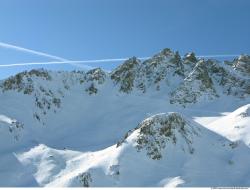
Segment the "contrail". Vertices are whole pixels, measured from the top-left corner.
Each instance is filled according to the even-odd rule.
[[[71,64],[88,63],[97,63],[108,62],[125,61],[129,59],[130,58],[116,58],[114,59],[104,59],[90,60],[74,61],[68,61],[70,60],[64,61],[59,61],[43,62],[32,62],[22,63],[8,64],[4,64],[0,65],[0,67],[9,67],[22,66],[39,65],[44,65],[61,64]],[[148,57],[139,57],[138,59],[144,60],[150,58]],[[88,66],[87,65],[84,67],[90,69],[94,67]]]
[[[85,69],[85,67],[85,66],[77,64],[78,63],[72,63],[70,60],[57,56],[42,52],[26,48],[10,44],[6,43],[0,42],[0,47],[9,49],[13,49],[14,50],[23,52],[32,54],[45,57],[60,61],[61,62],[69,62],[67,63],[75,66],[80,67]],[[28,65],[32,65],[31,62],[30,64],[26,64]],[[11,65],[15,66],[15,64],[11,64]],[[42,64],[38,64],[37,63],[35,64],[40,65]],[[86,67],[90,67],[91,66],[86,66]],[[56,64],[56,63],[57,62],[53,63]],[[25,65],[24,63],[23,65]],[[35,65],[34,63],[33,65]],[[18,66],[17,64],[16,66]]]
[[[28,53],[41,56],[53,59],[60,61],[68,61],[68,60],[61,57],[56,56],[42,52],[33,50],[26,48],[25,48],[18,46],[5,43],[1,42],[0,43],[0,47],[7,48],[7,49],[11,49],[19,51]]]
[[[218,55],[199,55],[195,57],[206,58],[213,57],[211,58],[222,57],[237,57],[240,55],[233,54],[229,55],[225,54],[222,54]]]
[[[45,65],[62,64],[69,64],[76,65],[79,67],[81,63],[97,63],[112,62],[121,61],[125,61],[129,59],[129,57],[125,58],[117,58],[105,59],[87,60],[74,61],[66,60],[60,61],[42,62],[34,62],[20,63],[8,64],[4,64],[0,65],[0,67],[9,67],[22,66],[39,65]],[[195,57],[199,57],[202,58],[217,57],[236,57],[240,55],[199,55]],[[149,59],[151,57],[138,57],[138,59],[143,60]],[[86,65],[83,67],[86,69],[93,69],[93,67]]]
[[[32,54],[41,56],[53,59],[58,61],[42,62],[34,62],[20,63],[8,64],[4,64],[0,65],[0,67],[11,67],[20,66],[39,65],[43,65],[62,64],[69,64],[86,69],[92,69],[93,67],[86,65],[80,65],[83,63],[98,63],[107,62],[124,61],[129,59],[128,57],[126,58],[117,58],[105,59],[87,60],[73,61],[57,56],[42,52],[26,48],[10,44],[6,43],[0,42],[0,47],[1,47],[14,50]],[[195,57],[205,58],[214,57],[212,58],[221,57],[236,57],[240,55],[226,55],[223,54],[219,55],[199,55]],[[140,57],[137,59],[145,60],[151,58],[149,57]]]
[[[0,64],[0,67],[8,67],[23,66],[39,65],[46,65],[61,64],[71,64],[76,65],[76,62],[77,63],[82,63],[79,61],[52,61],[50,62],[32,62],[22,63],[6,64]],[[88,66],[87,65],[83,67],[86,69],[91,69],[94,67]],[[77,65],[78,66],[80,65],[77,64]]]

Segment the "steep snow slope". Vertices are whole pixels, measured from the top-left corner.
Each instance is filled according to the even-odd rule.
[[[0,115],[0,132],[1,136],[0,151],[0,170],[1,168],[0,176],[1,186],[37,186],[37,183],[33,176],[28,172],[24,166],[22,166],[13,153],[9,153],[16,145],[16,143],[23,128],[23,124],[14,119],[12,119],[5,115]],[[7,153],[2,151],[5,150],[7,151]]]
[[[19,160],[27,167],[32,169],[35,176],[40,185],[45,186],[141,186],[250,186],[250,168],[248,163],[250,158],[250,149],[242,143],[235,144],[176,113],[169,114],[158,114],[150,117],[144,120],[132,131],[125,135],[125,137],[115,145],[100,151],[83,153],[52,149],[44,145],[40,145],[24,153],[18,155]]]
[[[250,104],[245,105],[239,108],[235,111],[222,118],[215,121],[209,124],[207,127],[216,132],[224,136],[233,141],[237,141],[241,140],[244,142],[250,147]]]

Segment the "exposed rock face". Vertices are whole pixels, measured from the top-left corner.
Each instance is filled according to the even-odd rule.
[[[183,58],[184,72],[185,76],[188,76],[189,74],[193,69],[198,61],[199,61],[197,57],[196,59],[195,53],[192,52],[190,53],[185,54]]]
[[[13,119],[5,115],[0,115],[0,128],[7,129],[8,129],[9,133],[13,136],[16,141],[20,139],[19,138],[23,129],[24,129],[24,124],[21,122],[15,119]]]
[[[141,62],[135,57],[133,57],[126,61],[120,66],[111,73],[111,79],[115,81],[116,84],[119,84],[119,90],[122,92],[128,93],[133,90],[134,85],[137,75],[140,71],[141,66]]]
[[[177,78],[183,78],[184,76],[184,69],[181,58],[178,52],[173,52],[169,49],[164,49],[164,50],[154,56],[150,59],[146,60],[143,64],[145,68],[145,73],[146,79],[148,86],[152,86],[150,85],[156,86],[158,90],[162,85],[168,85],[172,83],[173,83],[174,85],[177,80]],[[172,81],[175,80],[176,78],[176,81]]]
[[[228,67],[222,63],[215,60],[207,60],[207,68],[208,66],[209,73],[213,80],[215,84],[221,88],[223,94],[220,95],[231,95],[242,98],[249,96],[250,90],[250,78],[248,79],[245,78],[244,75],[239,75],[239,73],[237,73],[233,72],[232,68]]]
[[[163,155],[162,153],[165,148],[167,153],[167,148],[170,144],[181,147],[182,150],[191,154],[193,154],[194,150],[192,146],[193,140],[194,142],[194,137],[199,135],[199,129],[192,126],[186,122],[180,114],[176,113],[171,113],[169,114],[158,114],[144,120],[132,131],[129,131],[121,141],[117,143],[117,147],[123,144],[130,135],[134,132],[138,130],[138,135],[136,139],[136,146],[135,148],[139,151],[145,150],[147,155],[152,159],[157,160],[161,159]]]
[[[84,94],[85,90],[89,95],[93,95],[98,93],[98,88],[106,82],[107,75],[104,71],[99,68],[86,72],[80,71],[65,72],[63,71],[54,72],[41,69],[33,70],[29,71],[25,71],[18,74],[0,82],[0,89],[3,93],[7,93],[13,91],[29,96],[34,101],[35,109],[32,116],[34,118],[43,125],[45,125],[45,118],[48,114],[48,112],[56,113],[62,106],[63,100],[65,93],[69,92],[74,88],[81,88]]]
[[[214,90],[213,82],[210,76],[209,75],[209,71],[207,67],[207,62],[203,61],[205,60],[200,60],[195,66],[194,68],[189,75],[185,78],[183,82],[171,95],[170,103],[178,103],[184,105],[188,103],[196,103],[199,99],[201,96],[206,95],[206,98],[212,99],[212,98],[217,96],[215,88]]]
[[[4,81],[1,85],[3,91],[13,90],[17,90],[18,92],[22,92],[25,94],[31,94],[34,90],[34,85],[33,81],[34,77],[40,78],[43,80],[51,80],[51,76],[48,73],[48,72],[42,69],[38,69],[40,70],[34,70],[28,71],[30,72],[25,71],[9,78],[5,80]]]
[[[106,80],[107,76],[105,72],[99,68],[98,68],[91,70],[87,72],[84,78],[86,79],[84,80],[87,84],[87,86],[85,90],[90,95],[99,93],[98,92],[98,86],[104,84],[104,83]]]
[[[145,120],[139,124],[139,135],[137,139],[137,145],[136,147],[139,151],[143,149],[147,150],[147,155],[153,159],[161,159],[162,155],[162,150],[166,148],[169,142],[176,145],[180,141],[183,147],[186,147],[182,150],[188,152],[192,154],[194,151],[193,146],[192,148],[193,137],[198,135],[198,131],[193,128],[193,127],[188,125],[181,115],[176,113],[168,114],[162,114],[156,115]]]
[[[243,56],[239,57],[240,62],[229,64],[225,64],[215,60],[204,60],[196,58],[193,52],[185,55],[182,60],[178,53],[166,48],[151,58],[143,62],[141,62],[134,57],[125,62],[125,63],[112,72],[111,77],[119,87],[120,92],[130,93],[131,91],[138,90],[145,93],[150,89],[158,91],[165,88],[166,96],[170,97],[170,103],[179,104],[185,107],[189,104],[193,104],[202,101],[209,101],[225,94],[239,97],[240,99],[248,96],[250,92],[250,82],[248,79],[242,78],[236,73],[231,72],[232,67],[236,68],[236,64],[238,71],[247,70],[248,66],[247,62],[249,57]],[[230,65],[231,68],[226,68],[224,67]]]
[[[175,76],[180,77],[184,77],[184,69],[181,58],[178,52],[173,52],[169,49],[163,49],[160,53],[155,55],[151,58],[143,62],[142,62],[134,57],[128,60],[122,65],[120,66],[111,73],[111,79],[114,80],[117,85],[119,85],[119,90],[122,92],[128,93],[135,89],[143,92],[144,94],[147,90],[147,89],[152,87],[159,91],[163,81],[163,85],[167,85],[172,82],[171,77]]]
[[[202,100],[211,100],[220,96],[226,95],[230,95],[242,98],[249,96],[250,88],[250,79],[243,78],[236,73],[232,72],[232,68],[231,68],[216,60],[206,60],[208,61],[203,60],[199,60],[196,64],[188,74],[184,80],[171,94],[170,103],[178,103],[184,106],[195,103]]]
[[[90,185],[92,181],[91,174],[89,172],[85,172],[81,174],[80,173],[78,177],[79,181],[83,187],[90,187]]]
[[[198,61],[198,59],[196,57],[194,52],[190,52],[192,53],[188,53],[184,56],[183,60],[185,65],[186,64],[199,62]]]
[[[24,128],[24,124],[16,120],[13,120],[10,126],[9,125],[9,129],[10,133],[12,133],[14,137],[15,140],[19,140],[19,135],[20,131]]]
[[[96,69],[91,70],[86,73],[85,78],[86,81],[88,82],[92,81],[91,82],[95,81],[99,84],[103,84],[105,81],[106,77],[107,77],[105,72],[101,69],[100,68],[96,68]]]
[[[250,56],[248,55],[240,55],[239,58],[235,59],[233,62],[233,67],[234,69],[239,71],[246,75],[246,76],[250,76]]]

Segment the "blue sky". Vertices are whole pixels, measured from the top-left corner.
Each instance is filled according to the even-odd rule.
[[[129,57],[133,56],[146,57],[153,55],[166,47],[177,50],[182,54],[192,51],[199,55],[224,54],[236,54],[245,53],[250,54],[250,0],[122,0],[21,0],[0,0],[0,42],[7,43],[55,55],[70,60],[80,60]],[[51,59],[0,47],[0,64],[9,64],[27,62],[33,62],[54,61]],[[26,67],[0,67],[0,79],[25,69],[37,68],[38,66],[28,66]],[[98,66],[110,70],[122,62],[115,62],[113,63],[93,63],[88,65]],[[43,66],[49,69],[77,69],[77,67],[64,65]]]

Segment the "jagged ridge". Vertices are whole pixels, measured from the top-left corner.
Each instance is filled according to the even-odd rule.
[[[73,86],[81,84],[85,90],[89,95],[93,95],[97,94],[101,86],[105,84],[109,81],[112,81],[114,88],[117,88],[118,92],[128,94],[134,92],[147,94],[147,92],[154,93],[164,93],[166,100],[173,104],[179,104],[183,106],[196,103],[200,101],[210,101],[220,96],[227,95],[231,95],[240,98],[244,98],[250,95],[250,85],[249,70],[250,56],[242,55],[231,62],[227,62],[223,63],[216,60],[205,60],[196,58],[194,53],[188,53],[182,59],[178,52],[174,52],[167,48],[151,58],[142,62],[135,57],[130,58],[117,68],[110,73],[105,72],[99,68],[91,70],[87,72],[57,72],[56,75],[61,75],[61,77],[54,79],[55,72],[47,71],[42,69],[38,70],[25,71],[7,79],[1,82],[1,87],[3,92],[11,90],[16,90],[25,94],[36,94],[43,93],[53,99],[44,101],[40,105],[45,105],[42,107],[47,107],[55,103],[55,107],[59,107],[63,93],[62,89],[57,89],[58,95],[51,89],[47,92],[45,87],[38,85],[39,80],[46,81],[52,83],[58,80],[63,83],[64,89],[68,90]]]

